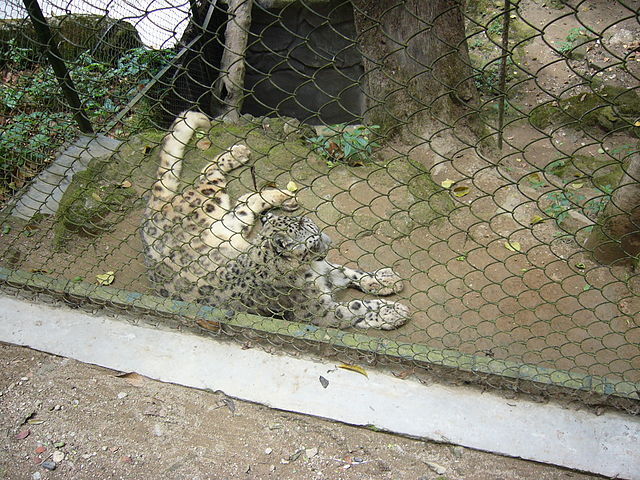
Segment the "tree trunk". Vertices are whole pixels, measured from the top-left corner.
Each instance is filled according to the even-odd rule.
[[[225,34],[225,47],[221,62],[220,77],[216,85],[216,96],[224,101],[223,113],[225,121],[236,122],[239,118],[245,94],[244,85],[244,80],[246,68],[245,61],[249,32],[251,24],[251,12],[253,0],[228,0],[228,13],[229,17]]]
[[[594,258],[601,263],[610,264],[622,259],[640,256],[640,155],[635,155],[631,159],[619,184],[587,240],[585,247],[593,252]]]
[[[437,131],[459,123],[460,119],[469,114],[476,95],[465,35],[462,0],[352,0],[358,36],[357,42],[363,57],[364,69],[363,86],[367,100],[365,118],[368,123],[381,125],[383,132],[400,131],[424,137],[425,133]]]

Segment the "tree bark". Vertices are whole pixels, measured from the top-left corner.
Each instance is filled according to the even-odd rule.
[[[587,240],[585,247],[592,252],[597,261],[604,264],[611,264],[619,260],[640,256],[640,155],[634,155],[629,163],[619,184]]]
[[[249,31],[251,24],[251,12],[253,0],[228,0],[228,21],[225,33],[225,48],[221,60],[220,77],[216,83],[216,96],[223,101],[223,117],[225,121],[235,122],[239,119],[243,101],[245,96],[244,81],[246,66],[245,61]]]
[[[368,123],[381,125],[384,132],[390,132],[398,129],[424,137],[425,130],[435,131],[452,126],[469,114],[476,94],[465,35],[462,0],[352,0],[358,36],[357,42],[363,57],[364,69],[363,86],[367,100],[365,118]]]

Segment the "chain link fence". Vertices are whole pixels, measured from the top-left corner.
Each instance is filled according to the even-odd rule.
[[[191,0],[187,3],[156,1],[143,9],[123,1],[8,0],[0,19],[0,280],[4,292],[110,310],[133,321],[145,321],[241,339],[246,344],[312,350],[356,362],[380,360],[398,363],[399,376],[432,374],[504,388],[618,406],[637,413],[640,387],[640,159],[638,152],[640,125],[640,2],[613,0],[481,0],[476,2],[400,0]],[[276,214],[308,217],[319,230],[300,221],[296,228],[307,233],[302,245],[284,245],[271,219],[260,229],[258,217],[271,205]],[[187,139],[176,132],[162,141],[175,118],[186,110],[205,112],[212,122]],[[239,143],[249,148],[232,171],[220,155]],[[266,245],[277,253],[257,270],[250,253]],[[205,167],[215,161],[224,174],[225,189],[214,188],[215,171]],[[179,186],[173,183],[181,150],[185,151]],[[282,270],[282,258],[308,265]],[[256,291],[246,287],[266,277]],[[292,200],[295,194],[299,209],[291,214]],[[329,296],[327,290],[355,286]],[[326,253],[331,264],[316,261]]]

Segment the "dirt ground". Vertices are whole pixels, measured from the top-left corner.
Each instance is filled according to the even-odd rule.
[[[212,393],[154,381],[132,373],[126,374],[7,344],[0,344],[0,425],[1,431],[0,478],[9,480],[52,479],[94,480],[123,479],[263,479],[391,479],[548,480],[552,479],[581,480],[600,478],[542,464],[499,456],[455,446],[422,441],[277,410],[225,397],[223,393]],[[55,460],[55,471],[44,466]]]

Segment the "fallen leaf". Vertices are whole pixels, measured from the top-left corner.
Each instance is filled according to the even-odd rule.
[[[578,182],[571,184],[568,186],[574,189],[579,189],[583,187],[584,185],[583,183]]]
[[[640,121],[636,121],[634,124],[635,127],[640,127]]]
[[[344,364],[340,364],[342,365],[338,365],[338,368],[353,371],[362,375],[368,378],[368,374],[366,372],[362,367],[354,365]]]
[[[458,186],[460,187],[456,187],[452,190],[455,197],[462,197],[466,195],[470,192],[470,188],[467,186]]]
[[[24,439],[29,436],[31,432],[30,431],[29,429],[26,429],[19,432],[19,433],[15,435],[15,439],[20,440]]]
[[[586,268],[585,264],[583,263],[577,263],[575,264],[576,268],[581,269],[581,270]]]
[[[329,382],[325,377],[321,376],[319,376],[319,380],[323,388],[327,388],[329,384]]]
[[[599,150],[598,148],[598,153],[603,154],[605,153],[605,150],[601,148]]]
[[[132,187],[132,183],[128,180],[124,180],[121,184],[122,187],[124,188],[128,188]]]
[[[97,283],[98,285],[105,286],[112,284],[115,279],[115,274],[113,271],[109,271],[104,274],[100,274],[96,275]]]
[[[402,379],[404,379],[415,373],[415,369],[407,369],[398,373],[392,372],[395,377]]]
[[[91,195],[92,198],[99,202],[102,202],[102,200],[100,196],[95,192],[92,192]]]
[[[201,150],[206,150],[210,148],[212,144],[212,143],[209,139],[205,138],[203,138],[196,143],[196,147]]]
[[[441,182],[441,186],[446,189],[449,189],[455,182],[454,180],[446,179],[445,180]]]
[[[289,182],[288,182],[286,187],[288,191],[293,192],[297,191],[298,189],[298,187],[295,182],[291,181]]]
[[[30,425],[37,425],[42,424],[46,421],[38,419],[28,419],[26,423]]]
[[[467,255],[463,255],[456,257],[456,260],[459,261],[465,261],[467,257],[465,256]]]
[[[143,376],[135,372],[129,372],[125,373],[122,373],[115,376],[119,378],[122,378],[129,384],[133,386],[140,387],[145,383],[146,378]]]
[[[4,234],[9,234],[11,230],[11,228],[10,226],[5,224],[3,227],[2,232]]]
[[[544,221],[544,218],[540,216],[536,215],[535,215],[531,217],[530,221],[530,225],[534,225],[540,223]]]
[[[219,322],[210,321],[210,320],[201,319],[197,319],[196,322],[197,325],[206,330],[208,330],[216,332],[220,331],[221,326]]]
[[[508,250],[515,252],[520,252],[521,250],[521,244],[518,242],[510,242],[508,241],[504,243],[505,248]]]

